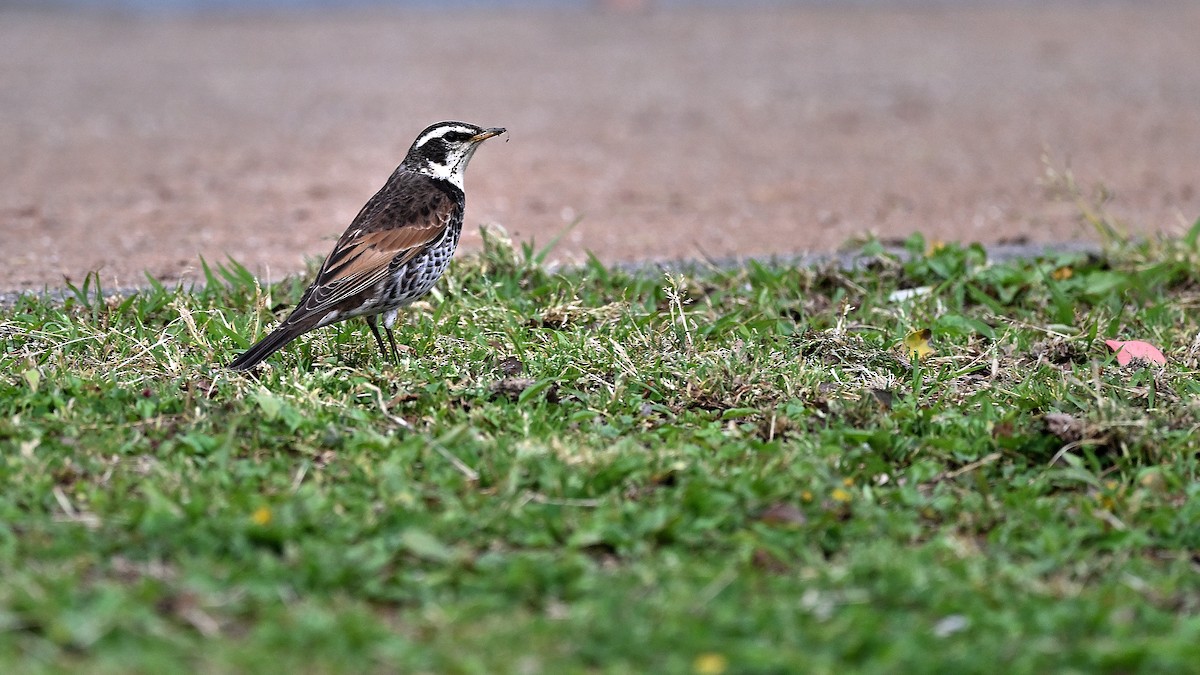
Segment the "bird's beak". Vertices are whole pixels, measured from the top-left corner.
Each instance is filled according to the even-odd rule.
[[[506,128],[489,128],[477,134],[470,139],[471,144],[478,143],[490,138],[500,135],[506,132]]]

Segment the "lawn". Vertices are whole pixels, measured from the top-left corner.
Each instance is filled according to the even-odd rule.
[[[856,269],[758,264],[672,273],[624,271],[597,263],[554,271],[540,263],[545,253],[489,235],[482,253],[460,256],[429,302],[416,304],[397,328],[402,363],[384,361],[361,321],[322,329],[291,344],[251,376],[220,367],[270,328],[304,288],[304,277],[263,288],[235,262],[212,266],[202,289],[149,286],[133,295],[106,296],[90,282],[57,299],[26,295],[0,312],[0,672],[347,672],[512,673],[1183,672],[1200,664],[1200,380],[1200,224],[1180,238],[1110,243],[1104,250],[994,263],[980,246],[940,245],[913,236],[899,255],[869,241]],[[1162,348],[1168,363],[1119,365],[1105,339],[1143,340]]]

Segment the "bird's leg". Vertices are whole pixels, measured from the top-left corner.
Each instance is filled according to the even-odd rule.
[[[387,353],[377,326],[376,315],[368,315],[365,319],[366,322],[373,334],[382,356],[386,361]],[[387,329],[390,340],[391,338],[391,330]],[[393,351],[395,351],[394,341],[393,343]]]
[[[399,360],[398,352],[393,333],[392,328],[385,323],[385,329],[391,348],[394,361],[398,366]]]

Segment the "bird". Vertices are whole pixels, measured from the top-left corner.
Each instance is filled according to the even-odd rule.
[[[379,191],[369,199],[338,240],[290,315],[274,330],[227,365],[230,370],[248,371],[301,335],[318,328],[355,317],[364,317],[385,360],[388,356],[377,325],[380,315],[391,347],[391,355],[396,362],[400,361],[392,329],[400,309],[425,295],[444,273],[460,239],[465,204],[464,175],[468,162],[483,141],[505,133],[504,127],[485,128],[463,122],[447,121],[431,124],[418,135],[404,158]]]

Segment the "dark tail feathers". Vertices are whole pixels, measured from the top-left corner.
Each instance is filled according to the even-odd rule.
[[[228,365],[228,369],[245,371],[251,369],[296,338],[309,330],[309,326],[284,324],[248,349]]]

